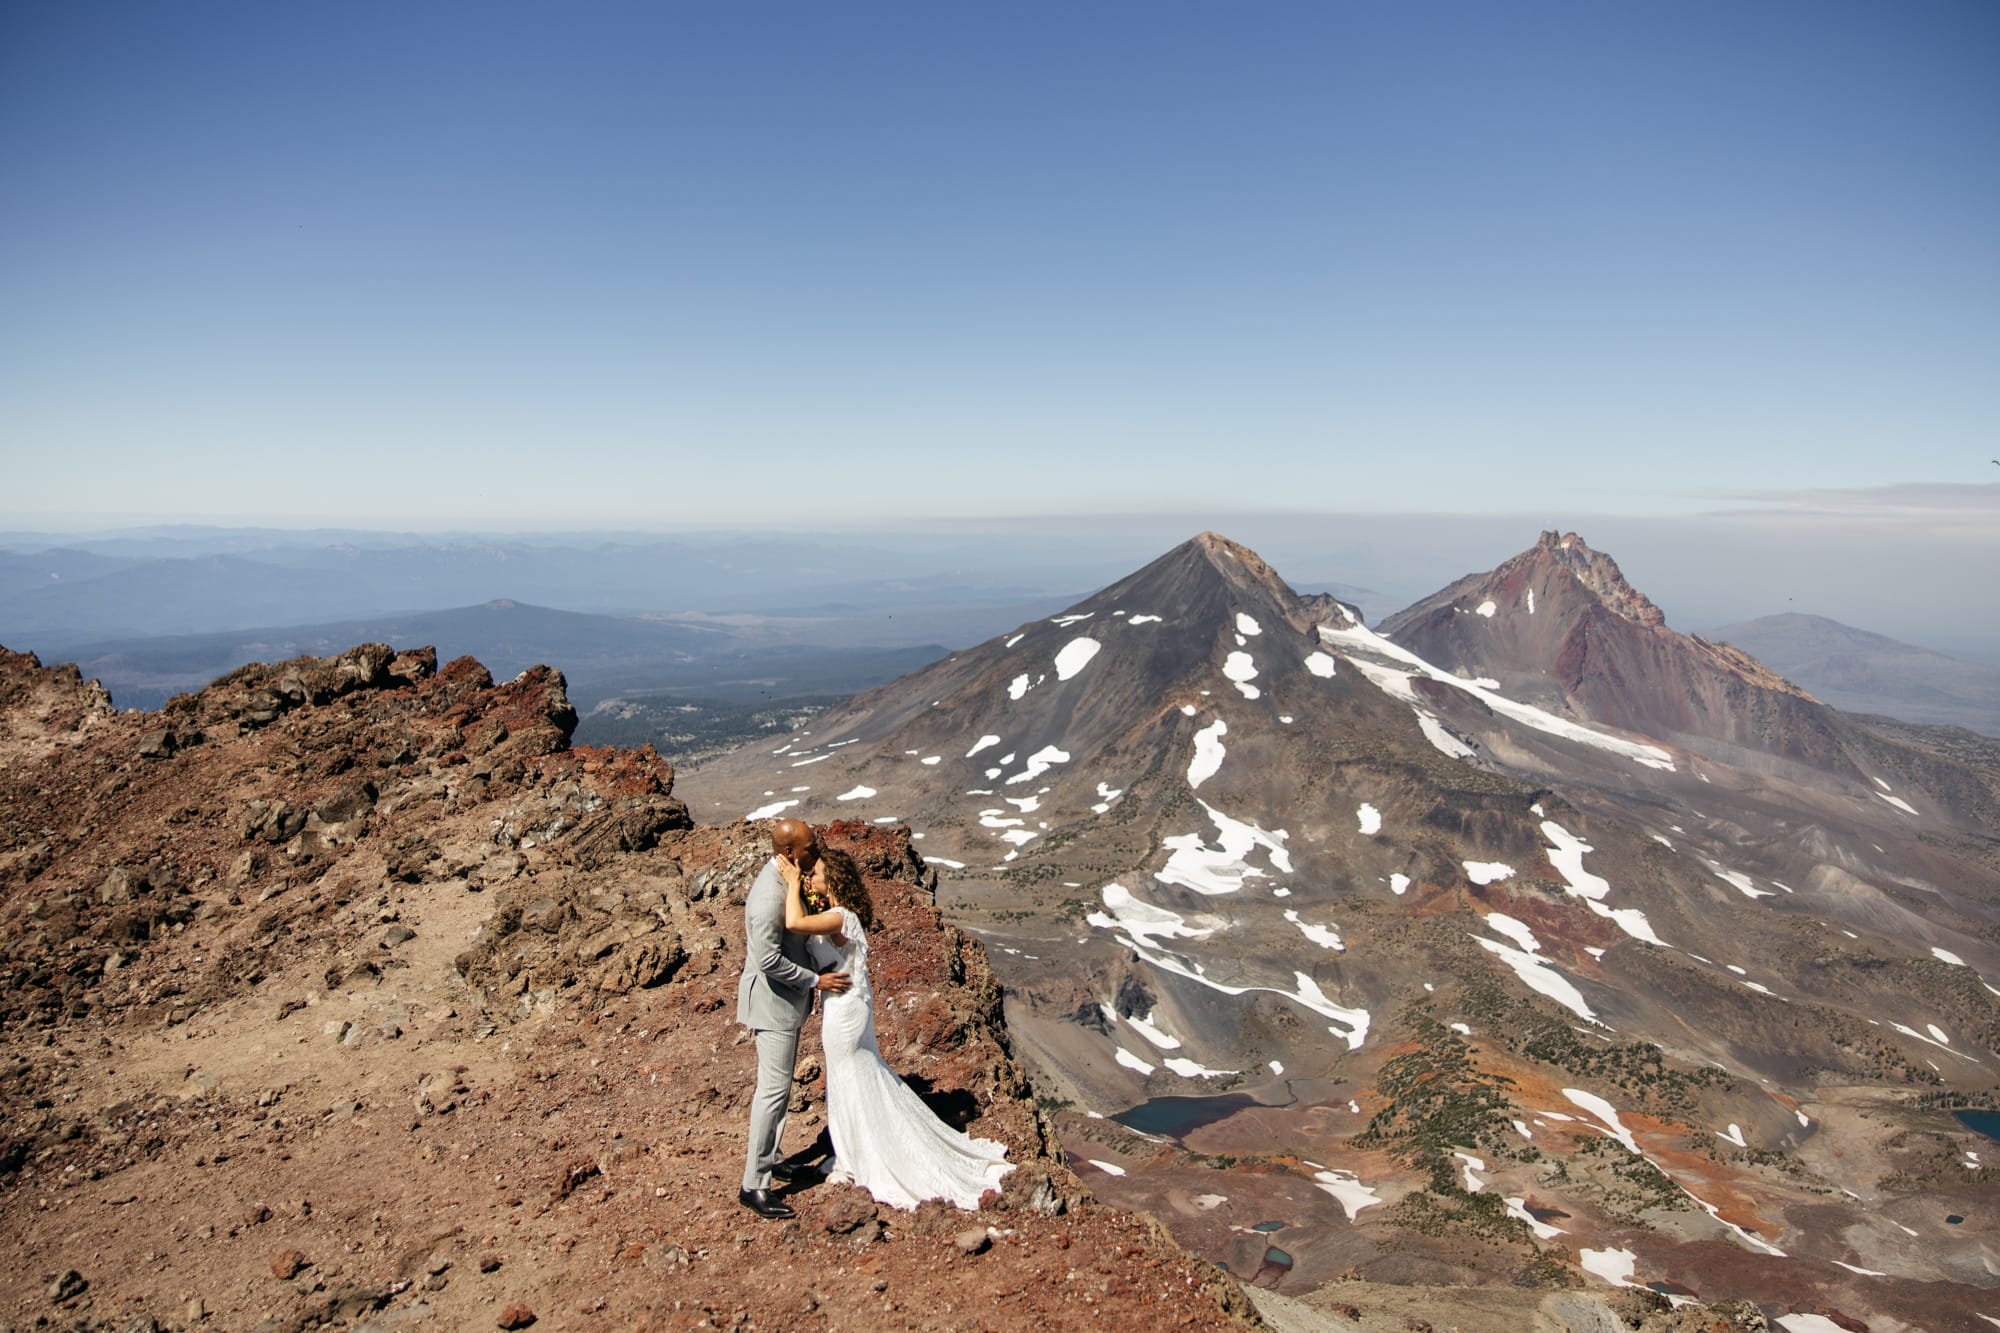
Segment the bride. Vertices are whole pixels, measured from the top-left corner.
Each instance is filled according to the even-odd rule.
[[[996,1188],[1013,1166],[1005,1161],[1005,1146],[992,1140],[974,1139],[942,1122],[883,1060],[877,1043],[867,962],[867,928],[875,924],[871,901],[854,861],[840,850],[823,849],[812,874],[813,887],[834,904],[827,911],[807,912],[799,870],[783,863],[787,884],[785,929],[826,938],[840,950],[838,968],[850,974],[851,989],[825,997],[822,1018],[829,1126],[837,1161],[828,1179],[848,1179],[864,1188],[879,1202],[907,1210],[928,1199],[944,1199],[963,1210],[975,1210],[984,1191]]]

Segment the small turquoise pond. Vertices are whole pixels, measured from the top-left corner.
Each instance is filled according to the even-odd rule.
[[[1248,1094],[1235,1093],[1208,1097],[1162,1097],[1149,1099],[1111,1117],[1115,1121],[1141,1133],[1177,1138],[1192,1130],[1221,1119],[1258,1103]]]
[[[1975,1109],[1954,1111],[1954,1118],[1963,1126],[1989,1139],[2000,1141],[2000,1111]]]
[[[1262,1233],[1272,1233],[1285,1229],[1287,1224],[1280,1221],[1265,1221],[1255,1225],[1252,1230]]]
[[[1276,1247],[1268,1247],[1264,1256],[1264,1261],[1274,1266],[1290,1269],[1294,1262],[1293,1257],[1285,1251]]]

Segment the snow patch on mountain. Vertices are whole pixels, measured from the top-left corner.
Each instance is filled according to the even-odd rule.
[[[1515,942],[1523,950],[1532,953],[1539,951],[1539,942],[1529,926],[1513,917],[1499,912],[1491,912],[1484,917],[1487,927],[1497,934],[1504,935]]]
[[[1379,1204],[1381,1200],[1374,1188],[1362,1184],[1354,1172],[1330,1169],[1323,1169],[1316,1172],[1313,1178],[1317,1186],[1332,1196],[1340,1203],[1350,1222],[1354,1221],[1360,1210]]]
[[[1726,869],[1713,862],[1708,862],[1709,866],[1714,874],[1751,899],[1767,896],[1777,896],[1772,891],[1757,889],[1749,876],[1739,872]]]
[[[1087,637],[1079,637],[1069,642],[1057,654],[1054,661],[1059,681],[1066,681],[1071,679],[1081,672],[1099,652],[1101,645],[1098,640]]]
[[[1258,677],[1258,670],[1250,654],[1241,650],[1230,652],[1225,660],[1223,673],[1247,699],[1257,699],[1261,693],[1259,688],[1248,683]]]
[[[1976,1058],[1954,1049],[1950,1044],[1948,1035],[1934,1024],[1926,1024],[1930,1036],[1903,1023],[1891,1021],[1890,1025],[1901,1034],[1912,1037],[1976,1064],[1980,1063]]]
[[[1562,1229],[1535,1217],[1526,1206],[1524,1197],[1509,1197],[1504,1199],[1507,1215],[1526,1224],[1538,1239],[1547,1240],[1557,1235],[1566,1234]]]
[[[1614,1286],[1637,1287],[1641,1285],[1631,1280],[1636,1264],[1636,1254],[1628,1249],[1614,1248],[1598,1249],[1582,1248],[1579,1252],[1579,1265],[1589,1272]]]
[[[1144,1018],[1134,1016],[1123,1020],[1159,1050],[1179,1050],[1182,1044],[1179,1039],[1163,1031],[1152,1023],[1153,1012],[1149,1012]],[[1115,1020],[1118,1016],[1112,1011],[1107,1010],[1107,1016]]]
[[[1156,1067],[1122,1047],[1114,1049],[1114,1058],[1118,1064],[1134,1070],[1143,1076],[1150,1076]],[[1115,1174],[1123,1174],[1123,1170],[1118,1170]]]
[[[1154,876],[1160,882],[1179,885],[1210,896],[1238,892],[1247,879],[1270,877],[1265,870],[1249,865],[1245,859],[1257,846],[1265,848],[1272,866],[1282,874],[1290,874],[1293,868],[1284,842],[1288,836],[1284,830],[1269,831],[1233,818],[1196,799],[1217,827],[1217,845],[1207,846],[1200,833],[1170,836],[1162,840],[1171,853],[1167,865]]]
[[[1779,1316],[1776,1321],[1777,1325],[1787,1333],[1843,1333],[1843,1326],[1824,1316],[1813,1312],[1797,1312]]]
[[[1603,899],[1611,888],[1607,880],[1583,869],[1583,855],[1594,849],[1552,821],[1544,819],[1539,828],[1552,844],[1548,859],[1565,881],[1571,895],[1593,900]]]
[[[1459,759],[1471,759],[1477,754],[1472,748],[1446,729],[1434,716],[1421,709],[1413,710],[1423,734],[1435,748],[1449,757]]]
[[[1225,995],[1238,996],[1254,991],[1282,996],[1332,1021],[1329,1032],[1344,1039],[1352,1051],[1362,1047],[1372,1020],[1368,1009],[1343,1007],[1327,996],[1313,979],[1302,972],[1293,972],[1294,989],[1258,984],[1232,984],[1209,977],[1202,966],[1156,945],[1155,938],[1200,937],[1218,928],[1195,929],[1176,913],[1140,902],[1121,886],[1110,884],[1102,892],[1109,913],[1093,913],[1085,919],[1093,927],[1112,930],[1118,943],[1158,970],[1193,981]]]
[[[1576,986],[1538,954],[1480,936],[1472,936],[1475,942],[1509,966],[1524,984],[1556,1001],[1585,1019],[1595,1022],[1597,1017]]]
[[[1328,949],[1338,952],[1345,952],[1345,946],[1336,930],[1304,922],[1297,911],[1288,909],[1284,914],[1285,920],[1294,925],[1312,942]]]
[[[1618,754],[1648,767],[1672,772],[1676,768],[1671,754],[1659,746],[1633,741],[1605,733],[1508,698],[1484,681],[1469,681],[1435,667],[1415,654],[1359,624],[1341,628],[1321,624],[1317,629],[1322,640],[1341,646],[1370,679],[1396,697],[1415,701],[1408,681],[1413,673],[1470,693],[1495,712],[1544,733]],[[1368,670],[1368,655],[1405,664],[1411,671]],[[1394,684],[1388,680],[1391,675],[1401,678]]]
[[[1197,788],[1219,770],[1226,753],[1221,739],[1229,731],[1225,720],[1218,718],[1213,723],[1197,732],[1194,738],[1195,751],[1187,772],[1187,778],[1190,788]]]
[[[1029,756],[1026,761],[1026,766],[1022,772],[1006,778],[1005,784],[1010,785],[1035,779],[1045,773],[1055,764],[1068,762],[1071,757],[1070,753],[1050,744]]]
[[[1212,934],[1217,926],[1198,927],[1190,924],[1186,918],[1168,909],[1141,901],[1122,885],[1110,882],[1100,892],[1107,911],[1092,913],[1085,920],[1095,928],[1126,932],[1130,947],[1145,949],[1161,939],[1198,939]]]
[[[1610,891],[1609,881],[1582,868],[1583,854],[1595,850],[1553,821],[1544,820],[1539,827],[1552,846],[1547,858],[1564,880],[1569,894],[1585,899],[1588,907],[1597,915],[1609,919],[1630,937],[1663,947],[1669,947],[1653,930],[1643,911],[1635,908],[1613,909],[1601,901]]]
[[[1604,1098],[1586,1090],[1566,1088],[1561,1091],[1568,1100],[1607,1126],[1611,1134],[1615,1138],[1634,1155],[1641,1155],[1640,1150],[1630,1131],[1623,1123],[1617,1110]]]

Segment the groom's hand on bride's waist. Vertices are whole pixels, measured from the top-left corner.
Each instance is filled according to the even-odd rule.
[[[831,971],[818,975],[814,989],[829,994],[837,994],[847,991],[852,983],[847,972]]]

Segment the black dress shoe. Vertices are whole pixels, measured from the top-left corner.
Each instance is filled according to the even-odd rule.
[[[800,1183],[807,1184],[816,1183],[824,1179],[827,1174],[827,1166],[824,1162],[811,1164],[780,1162],[770,1166],[770,1174],[773,1180],[782,1184]]]
[[[739,1203],[763,1217],[773,1219],[783,1219],[795,1217],[795,1211],[787,1204],[776,1198],[766,1189],[739,1190]]]

